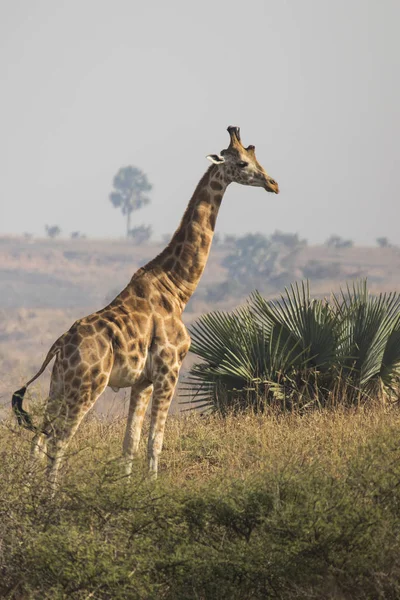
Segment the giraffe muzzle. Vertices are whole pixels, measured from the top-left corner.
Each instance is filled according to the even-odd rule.
[[[267,180],[264,186],[264,189],[269,192],[276,193],[274,194],[279,194],[279,188],[278,184],[275,180],[271,179]]]

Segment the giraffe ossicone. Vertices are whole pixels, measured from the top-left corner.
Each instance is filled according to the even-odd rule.
[[[47,456],[49,481],[55,485],[60,464],[68,444],[85,415],[93,406],[106,387],[132,389],[123,448],[127,475],[131,473],[133,460],[138,451],[143,422],[148,405],[152,398],[148,450],[149,469],[153,476],[157,474],[159,456],[162,448],[166,418],[178,379],[180,367],[189,349],[190,339],[181,317],[184,308],[197,286],[208,258],[221,201],[228,185],[234,182],[245,185],[261,187],[270,192],[279,193],[278,185],[256,160],[254,146],[242,146],[239,127],[228,127],[230,145],[218,155],[209,155],[212,164],[197,186],[180,223],[169,244],[160,254],[135,273],[128,284],[114,300],[104,308],[79,320],[52,345],[38,373],[13,395],[12,405],[19,424],[35,432],[32,444],[32,453]],[[35,428],[29,415],[23,408],[23,400],[26,389],[44,370],[55,356],[49,393],[42,425]]]

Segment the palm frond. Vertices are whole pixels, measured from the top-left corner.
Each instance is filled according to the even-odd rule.
[[[192,351],[202,360],[191,368],[183,386],[192,403],[224,412],[227,407],[273,402],[285,406],[320,404],[328,402],[334,393],[344,402],[351,403],[370,398],[378,388],[385,388],[391,392],[400,383],[400,295],[396,293],[369,295],[366,281],[356,282],[338,295],[332,295],[332,302],[311,298],[308,281],[292,284],[278,300],[266,300],[256,291],[250,296],[247,306],[228,313],[218,312],[203,315],[190,329],[192,340]]]

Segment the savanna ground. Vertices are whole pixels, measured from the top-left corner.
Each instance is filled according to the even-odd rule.
[[[283,599],[396,599],[400,597],[400,413],[397,406],[373,406],[295,414],[231,415],[225,418],[189,413],[168,418],[159,479],[151,482],[145,475],[145,443],[130,482],[123,475],[119,460],[125,419],[107,420],[93,415],[84,422],[71,445],[59,489],[52,499],[46,487],[42,465],[32,470],[27,458],[31,433],[17,430],[13,421],[5,420],[1,426],[0,517],[0,597],[16,599],[241,599],[266,598]]]

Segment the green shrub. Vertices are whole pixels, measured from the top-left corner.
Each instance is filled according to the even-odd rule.
[[[162,473],[159,481],[148,481],[137,467],[132,482],[121,476],[117,463],[111,459],[113,442],[98,450],[98,431],[88,423],[85,435],[75,442],[62,485],[53,499],[47,491],[41,470],[30,473],[23,455],[27,447],[24,437],[4,431],[0,480],[0,598],[54,600],[94,598],[101,600],[151,599],[182,600],[194,598],[220,600],[339,598],[343,600],[396,599],[400,594],[400,450],[398,442],[399,416],[394,410],[390,416],[381,410],[374,413],[332,412],[309,419],[289,416],[279,419],[267,416],[220,419],[215,415],[204,422],[194,415],[186,422],[176,417],[166,445],[167,459],[175,461],[175,471]],[[180,477],[185,465],[191,468],[212,458],[216,464],[215,476]],[[204,436],[225,441],[203,451]],[[230,465],[229,456],[239,461],[240,471]],[[90,461],[82,459],[89,446],[93,455]],[[113,435],[123,433],[114,426]],[[271,446],[273,431],[277,437]],[[226,453],[219,458],[220,447]]]
[[[230,313],[217,312],[204,315],[191,327],[192,345],[191,350],[203,361],[193,366],[186,381],[186,386],[195,397],[195,402],[222,412],[235,408],[253,407],[262,409],[271,404],[287,408],[330,404],[332,400],[349,403],[361,403],[382,390],[386,396],[397,396],[397,385],[400,373],[400,296],[396,293],[369,296],[365,281],[354,285],[339,296],[332,295],[332,302],[311,298],[308,283],[292,285],[278,301],[266,301],[257,291],[250,297],[247,307],[238,309]]]

